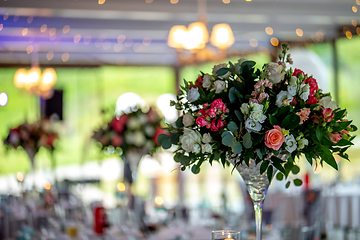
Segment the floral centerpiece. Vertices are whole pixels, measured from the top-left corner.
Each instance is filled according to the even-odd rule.
[[[253,68],[256,63],[242,58],[236,63],[220,64],[213,67],[213,71],[209,74],[201,73],[194,83],[185,80],[176,100],[169,103],[182,113],[174,124],[168,125],[167,134],[161,134],[158,139],[164,149],[169,149],[172,145],[176,145],[174,160],[180,163],[182,171],[189,167],[194,174],[198,173],[203,162],[209,161],[211,165],[214,160],[220,161],[224,166],[232,163],[235,169],[239,171],[247,186],[250,195],[253,200],[255,212],[257,240],[261,240],[261,221],[262,205],[269,185],[275,173],[278,180],[287,179],[291,172],[296,175],[300,170],[297,163],[303,154],[311,165],[328,164],[338,170],[337,163],[333,155],[337,154],[343,158],[348,159],[346,151],[352,144],[354,137],[350,133],[357,129],[346,118],[346,110],[340,108],[331,98],[330,93],[324,93],[318,86],[316,79],[299,69],[287,68],[286,63],[292,64],[291,56],[288,52],[290,46],[283,44],[279,62],[272,62],[264,65],[261,70]],[[301,179],[293,179],[294,184],[298,186],[302,184]],[[290,187],[291,181],[287,181],[286,187]]]
[[[164,133],[160,125],[162,120],[162,119],[154,108],[150,108],[148,112],[144,112],[139,108],[137,108],[129,113],[124,113],[119,116],[115,116],[107,123],[105,127],[99,129],[94,132],[92,138],[101,144],[102,150],[107,151],[111,149],[121,155],[128,157],[131,155],[141,155],[154,153],[160,146],[157,141],[158,134]]]
[[[45,147],[52,153],[55,148],[54,144],[58,137],[58,133],[53,129],[53,125],[50,119],[45,118],[41,118],[41,119],[31,124],[27,122],[24,123],[15,128],[11,129],[7,137],[4,141],[4,145],[8,148],[14,148],[16,149],[20,147],[24,149],[27,153],[31,161],[33,168],[34,166],[34,157],[41,147]]]
[[[287,177],[290,172],[298,173],[299,169],[296,164],[297,158],[304,154],[310,164],[320,164],[327,163],[335,169],[339,168],[332,154],[337,154],[343,158],[348,159],[346,151],[352,144],[353,136],[349,133],[357,129],[346,118],[346,110],[340,108],[331,98],[330,93],[324,93],[318,86],[316,79],[300,70],[291,68],[286,69],[286,63],[292,64],[291,56],[287,53],[290,47],[284,43],[280,56],[280,61],[265,64],[261,70],[254,68],[255,62],[244,59],[240,59],[237,63],[221,64],[214,66],[211,74],[201,74],[194,83],[185,80],[177,100],[170,103],[183,113],[173,125],[169,125],[167,129],[168,134],[159,135],[159,141],[167,149],[173,144],[178,146],[174,159],[182,164],[182,171],[191,166],[192,172],[198,173],[203,162],[208,161],[219,160],[224,166],[227,162],[227,154],[240,154],[239,161],[235,164],[248,163],[250,159],[254,159],[257,164],[261,164],[261,172],[266,172],[271,180],[274,170],[279,170],[279,179]],[[288,158],[284,161],[277,157],[280,154],[289,154]],[[297,180],[295,184],[302,184]]]

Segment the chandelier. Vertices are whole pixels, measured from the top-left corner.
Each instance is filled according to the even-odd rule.
[[[27,70],[23,68],[17,70],[14,76],[14,83],[16,87],[20,89],[24,89],[31,94],[35,94],[41,97],[46,99],[51,97],[53,92],[52,88],[57,80],[57,76],[55,70],[52,68],[46,68],[41,74],[41,69],[38,67],[32,67],[31,69]]]
[[[180,61],[184,64],[189,64],[210,61],[217,61],[226,57],[226,51],[235,41],[231,27],[225,23],[217,24],[213,27],[210,38],[206,25],[205,17],[206,13],[206,0],[198,0],[198,12],[200,21],[191,23],[188,27],[181,25],[176,25],[171,28],[168,37],[168,45],[173,48],[176,48],[179,56]],[[210,43],[217,49],[212,48],[208,45],[210,39]]]

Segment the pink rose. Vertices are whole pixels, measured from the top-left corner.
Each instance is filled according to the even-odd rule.
[[[334,114],[331,108],[325,108],[327,109],[323,109],[322,112],[322,116],[324,120],[324,121],[329,122],[331,122],[332,118],[333,120]]]
[[[226,104],[223,103],[221,99],[218,99],[214,100],[211,104],[211,108],[215,108],[219,109],[223,112],[224,112],[228,109],[226,109]]]
[[[207,123],[207,121],[206,121],[204,116],[200,116],[202,117],[198,117],[196,120],[196,124],[202,127],[206,125]]]
[[[211,131],[215,132],[219,130],[219,128],[221,128],[225,126],[224,122],[220,120],[216,121],[218,120],[214,119],[213,120],[211,123],[211,126],[210,127]]]
[[[269,148],[271,148],[275,150],[279,150],[285,139],[284,135],[282,134],[280,126],[276,125],[275,124],[274,129],[268,130],[265,135],[265,145]]]
[[[207,113],[207,115],[208,115],[213,118],[216,117],[216,109],[214,108],[210,108]]]
[[[342,135],[340,133],[336,132],[337,133],[328,133],[329,136],[331,141],[336,144],[337,143],[342,139]]]

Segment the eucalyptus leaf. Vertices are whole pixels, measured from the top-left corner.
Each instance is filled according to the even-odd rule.
[[[172,144],[176,145],[179,141],[179,134],[175,133],[173,133],[172,135],[171,133],[170,140],[172,143]]]
[[[282,181],[284,178],[284,174],[283,174],[280,172],[279,171],[276,175],[276,179],[280,181]]]
[[[161,144],[164,149],[168,149],[171,148],[172,144],[171,140],[168,138],[166,139],[164,139]]]
[[[159,135],[157,139],[158,143],[161,145],[163,140],[168,139],[169,139],[169,136],[165,134],[159,134]]]
[[[183,116],[182,116],[178,118],[175,123],[177,128],[183,128],[184,127],[183,122]]]
[[[286,188],[286,189],[290,187],[291,182],[289,181],[288,181],[285,186]]]
[[[236,116],[240,122],[243,122],[243,117],[242,113],[238,110],[236,110],[234,111]]]
[[[294,179],[293,181],[295,186],[301,186],[303,182],[302,181],[301,179]]]
[[[235,122],[231,121],[227,126],[230,131],[233,132],[237,131],[238,129],[238,127]]]
[[[233,153],[237,154],[241,154],[242,150],[242,147],[241,142],[240,144],[237,140],[234,146],[232,146],[232,149]]]
[[[200,172],[200,168],[196,165],[193,165],[191,168],[192,173],[197,174]]]
[[[296,165],[293,165],[292,169],[291,170],[293,174],[298,174],[300,172],[300,168]]]
[[[216,72],[216,76],[219,77],[220,77],[228,73],[229,72],[229,68],[221,68]]]
[[[252,143],[251,136],[250,132],[248,132],[244,135],[243,139],[243,143],[244,147],[249,149],[250,147],[251,149]]]

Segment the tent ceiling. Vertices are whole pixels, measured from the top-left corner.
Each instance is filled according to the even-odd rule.
[[[198,20],[197,0],[181,0],[176,4],[171,4],[169,0],[153,0],[150,4],[143,0],[108,0],[100,6],[96,0],[7,0],[0,2],[0,64],[29,64],[37,61],[41,64],[108,65],[122,64],[139,65],[176,65],[177,61],[176,50],[167,46],[167,38],[170,28],[174,25],[186,25]],[[225,4],[220,0],[207,0],[207,19],[209,31],[215,24],[224,22],[229,24],[233,29],[236,41],[234,45],[229,49],[230,54],[248,50],[256,50],[248,44],[250,39],[256,39],[258,43],[257,50],[261,47],[270,47],[270,38],[275,37],[282,41],[300,41],[313,39],[320,30],[326,40],[338,37],[340,27],[351,25],[352,20],[360,21],[359,14],[352,11],[353,6],[359,7],[354,0],[253,0],[249,2],[242,0],[231,0],[230,4]],[[127,40],[123,44],[118,43],[118,35],[125,35]],[[265,27],[272,27],[274,31],[272,36],[265,34]],[[303,37],[298,37],[294,31],[300,27],[304,33]],[[61,61],[64,53],[69,53],[69,59],[65,62]],[[55,54],[50,61],[46,56],[50,50]],[[28,55],[26,51],[30,44],[33,48],[33,53]],[[63,34],[63,28],[67,25],[71,27],[69,32]],[[145,37],[151,39],[150,45],[143,45]],[[47,28],[45,32],[41,32],[40,27],[46,23]],[[55,35],[49,36],[53,29],[57,29]],[[24,27],[29,30],[23,37]],[[81,37],[79,42],[75,43],[76,37]]]

